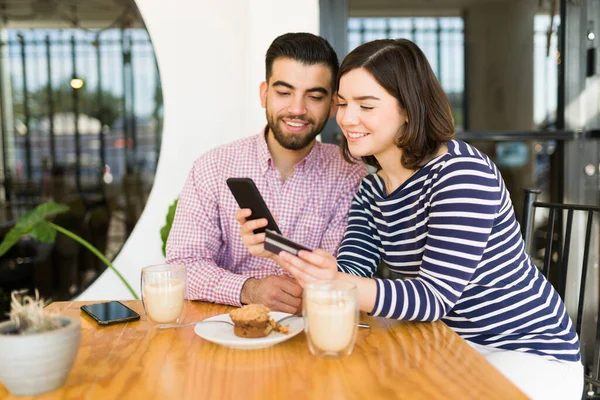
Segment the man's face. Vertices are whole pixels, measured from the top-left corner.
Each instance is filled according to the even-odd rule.
[[[324,127],[329,117],[333,115],[334,110],[332,102],[331,73],[330,68],[322,64],[308,65],[286,58],[281,58],[274,61],[269,82],[262,82],[260,89],[262,107],[266,109],[266,113],[269,129],[278,143],[283,147],[290,150],[299,150],[309,146]]]

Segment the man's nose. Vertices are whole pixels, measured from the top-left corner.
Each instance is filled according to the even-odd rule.
[[[288,108],[289,113],[295,115],[303,115],[307,113],[305,102],[302,96],[294,96],[292,99],[290,104]]]

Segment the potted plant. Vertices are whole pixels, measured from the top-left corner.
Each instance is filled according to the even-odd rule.
[[[11,293],[11,303],[10,320],[0,324],[0,380],[10,392],[16,395],[33,395],[56,389],[63,384],[73,364],[80,340],[80,318],[56,315],[44,310],[44,302],[36,291],[35,298],[16,292]],[[91,244],[76,234],[45,219],[70,210],[66,205],[54,203],[44,203],[26,213],[5,236],[0,246],[0,256],[6,253],[23,236],[27,235],[46,243],[52,243],[58,231],[84,246],[100,259],[106,266],[113,270],[128,289],[134,298],[139,298],[131,286],[106,257]]]
[[[165,225],[161,228],[160,232],[162,243],[162,253],[166,258],[166,246],[167,242],[174,219],[175,214],[178,202],[178,199],[175,199],[173,203],[169,207],[166,217],[166,221]]]
[[[34,395],[50,391],[62,386],[74,363],[80,341],[81,329],[79,318],[55,315],[44,309],[44,302],[36,291],[35,297],[25,295],[21,292],[12,292],[11,297],[10,320],[0,324],[0,380],[6,387],[8,391],[16,395]]]
[[[78,318],[57,315],[44,310],[44,302],[36,291],[35,297],[23,295],[23,291],[11,293],[10,321],[0,323],[0,380],[10,392],[16,395],[33,395],[56,389],[63,384],[73,365],[81,336],[81,326]],[[134,298],[139,298],[131,286],[108,259],[89,242],[72,232],[46,219],[68,211],[70,207],[56,203],[44,203],[26,213],[6,235],[0,244],[0,257],[18,242],[21,237],[26,235],[46,243],[53,243],[58,231],[71,238],[89,250],[101,260],[104,264],[115,272]]]

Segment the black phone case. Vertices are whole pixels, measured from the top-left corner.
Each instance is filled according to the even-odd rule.
[[[104,320],[99,318],[90,310],[84,305],[79,308],[93,319],[100,325],[109,325],[126,322],[135,321],[140,319],[140,315],[136,312],[130,308],[119,302],[123,307],[128,309],[136,315],[134,315],[129,317],[117,319],[108,320]]]
[[[282,251],[285,251],[289,253],[297,256],[299,250],[313,251],[311,249],[290,240],[273,231],[266,229],[266,237],[264,245],[265,250],[269,251],[274,254],[278,254]]]
[[[227,185],[235,198],[240,208],[248,208],[252,210],[252,215],[247,219],[251,220],[263,218],[266,218],[268,222],[267,228],[260,228],[255,230],[254,233],[261,233],[268,229],[276,232],[281,233],[274,219],[255,184],[250,178],[227,178]]]

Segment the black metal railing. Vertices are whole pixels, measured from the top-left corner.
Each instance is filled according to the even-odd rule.
[[[379,17],[375,18],[348,18],[348,52],[361,44],[376,39],[408,39],[420,46],[430,62],[433,70],[447,95],[452,107],[455,124],[458,129],[464,129],[467,125],[464,71],[465,67],[464,54],[465,50],[464,39],[464,23],[461,17]]]
[[[51,29],[5,30],[5,40],[0,41],[0,124],[3,160],[0,184],[0,239],[25,212],[46,201],[66,203],[71,209],[68,213],[57,217],[57,223],[85,238],[110,258],[114,257],[135,225],[152,186],[160,149],[162,129],[162,93],[156,60],[148,34],[145,29],[112,28],[96,31],[81,29]],[[59,235],[51,248],[26,239],[0,260],[0,298],[18,287],[37,287],[44,297],[56,300],[66,300],[87,286],[104,270],[105,266],[84,249],[66,237]]]

